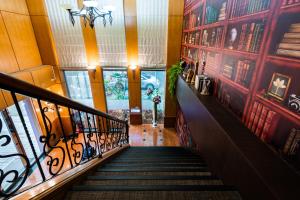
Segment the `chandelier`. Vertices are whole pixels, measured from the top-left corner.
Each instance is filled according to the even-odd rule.
[[[103,18],[103,25],[106,26],[106,16],[108,16],[108,19],[111,26],[112,24],[113,19],[111,15],[112,11],[112,9],[108,9],[108,7],[104,10],[105,9],[99,10],[97,7],[98,3],[97,0],[84,0],[83,3],[83,7],[79,10],[72,10],[70,7],[65,9],[68,11],[70,20],[73,26],[74,26],[75,22],[74,16],[78,16],[83,18],[85,28],[88,21],[90,27],[93,28],[94,28],[94,23],[97,18]]]

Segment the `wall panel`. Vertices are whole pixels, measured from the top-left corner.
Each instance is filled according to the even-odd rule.
[[[12,45],[18,62],[21,70],[36,66],[40,66],[42,63],[35,37],[30,18],[29,16],[21,15],[16,14],[7,12],[1,12],[4,20],[5,25],[7,29]]]
[[[14,53],[13,49],[10,42],[8,34],[6,30],[4,22],[2,17],[0,14],[0,71],[3,72],[8,73],[15,72],[19,70],[18,66]]]
[[[16,13],[21,14],[28,15],[28,11],[27,7],[26,2],[25,0],[0,0],[0,10]]]

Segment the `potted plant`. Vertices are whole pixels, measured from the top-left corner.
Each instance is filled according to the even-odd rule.
[[[183,71],[183,70],[182,66],[183,62],[179,62],[173,65],[172,66],[168,71],[168,73],[167,71],[169,83],[168,90],[169,92],[172,97],[174,96],[176,87],[176,83],[178,78],[178,74],[179,76]]]

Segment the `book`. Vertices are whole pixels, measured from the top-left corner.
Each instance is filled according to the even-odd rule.
[[[257,127],[259,119],[260,119],[261,114],[263,106],[262,104],[259,104],[256,112],[255,115],[251,129],[252,132],[254,133]]]
[[[263,129],[261,135],[261,139],[264,141],[269,143],[271,141],[277,125],[278,120],[280,119],[279,115],[275,112],[270,110],[267,115]]]
[[[278,48],[280,49],[295,50],[300,51],[300,44],[296,44],[284,43],[280,43]]]
[[[259,137],[260,137],[262,130],[263,127],[267,116],[267,114],[269,110],[268,108],[264,106],[262,109],[262,110],[257,126],[255,131],[255,135]]]
[[[250,130],[251,128],[253,123],[256,113],[259,103],[256,101],[255,101],[252,107],[251,112],[247,126]]]
[[[300,44],[300,39],[292,39],[294,38],[291,39],[287,38],[283,38],[282,43],[296,44]]]
[[[300,39],[300,33],[285,33],[284,36],[284,38],[289,38]]]
[[[300,51],[292,50],[281,49],[277,49],[277,50],[276,54],[286,56],[300,58]]]
[[[255,23],[251,23],[249,31],[249,33],[246,40],[245,51],[249,51],[251,43],[252,37],[253,37],[253,33],[255,28]]]
[[[287,139],[283,148],[283,153],[287,155],[290,155],[290,150],[296,135],[297,131],[296,129],[292,129]]]

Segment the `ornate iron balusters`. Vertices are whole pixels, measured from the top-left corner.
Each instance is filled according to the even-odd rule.
[[[97,156],[102,157],[102,154],[100,146],[99,137],[99,124],[97,127],[96,124],[94,115],[92,115],[92,119],[95,132],[97,145],[99,154],[99,155]]]
[[[68,108],[69,116],[70,116],[71,124],[73,132],[73,134],[71,136],[71,149],[72,149],[74,153],[73,154],[74,162],[77,166],[78,165],[81,163],[84,150],[84,145],[81,143],[77,143],[76,140],[77,139],[79,135],[77,131],[76,130],[76,125],[77,127],[74,117],[73,119],[74,114],[71,112],[70,108]],[[78,145],[80,146],[82,151],[81,152],[76,148],[74,148],[78,146]],[[78,160],[79,158],[79,162]]]
[[[17,192],[23,185],[27,179],[30,169],[30,163],[28,159],[25,155],[15,153],[17,154],[12,154],[4,155],[0,154],[0,159],[12,158],[13,157],[18,157],[23,160],[24,165],[25,169],[23,173],[19,173],[18,170],[13,169],[6,172],[4,170],[0,169],[0,196],[8,197],[9,196]],[[1,119],[0,120],[0,150],[2,146],[3,147],[8,146],[11,142],[11,140],[10,136],[6,135],[1,135],[3,126]],[[4,187],[4,183],[8,183],[10,185],[6,188]],[[3,152],[4,151],[0,151],[1,152]]]
[[[55,146],[51,144],[52,141],[56,141],[57,135],[51,131],[53,127],[51,121],[46,114],[49,110],[47,106],[43,108],[41,102],[42,101],[38,99],[38,103],[41,113],[46,132],[46,136],[40,136],[40,142],[44,143],[43,151],[45,155],[49,158],[47,164],[49,167],[48,172],[53,176],[57,175],[57,174],[61,171],[65,161],[65,149],[59,146]],[[60,158],[51,156],[51,152],[56,150],[60,151],[62,158],[61,160]],[[56,168],[56,170],[54,169],[52,168]]]
[[[87,136],[88,140],[88,143],[90,146],[88,150],[88,152],[91,156],[93,159],[96,155],[96,151],[97,143],[96,141],[92,139],[94,135],[94,133],[91,128],[90,119],[90,118],[86,112],[85,114],[86,120],[88,132]]]

